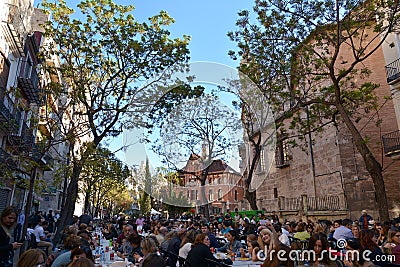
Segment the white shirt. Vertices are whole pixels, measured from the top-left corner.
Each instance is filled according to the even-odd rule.
[[[192,245],[191,243],[187,243],[179,249],[179,256],[186,259],[188,254],[189,253],[191,249],[191,245]]]
[[[38,242],[43,241],[39,238],[41,237],[45,237],[45,235],[43,227],[39,225],[37,225],[34,230],[34,233],[36,238],[36,242]]]
[[[279,236],[279,241],[285,245],[289,247],[290,247],[290,241],[287,235],[283,233]]]

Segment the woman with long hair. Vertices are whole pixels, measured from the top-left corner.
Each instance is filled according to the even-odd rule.
[[[330,266],[336,266],[336,263],[330,260],[330,258],[327,252],[328,250],[328,243],[327,236],[323,233],[315,233],[310,237],[308,245],[308,251],[312,251],[315,253],[310,254],[313,258],[308,259],[310,264],[310,265],[317,266],[321,265]]]
[[[194,243],[196,236],[197,233],[196,230],[192,229],[187,232],[180,245],[179,252],[179,256],[185,259],[186,259],[188,254],[191,249],[193,243]]]
[[[235,253],[235,255],[241,250],[239,249],[243,247],[242,246],[241,242],[237,239],[237,235],[235,230],[229,230],[226,236],[226,237],[228,241],[225,245],[220,248],[217,248],[217,251],[222,252],[226,252],[230,254],[233,253]]]
[[[378,245],[378,241],[379,235],[378,237],[374,230],[370,229],[362,229],[360,233],[359,240],[360,238],[360,244],[363,251],[365,250],[369,250],[370,252],[368,256],[368,257],[371,261],[373,264],[378,265],[382,267],[385,267],[389,265],[389,261],[384,261],[383,253]]]
[[[262,240],[262,248],[264,251],[264,255],[265,259],[263,263],[262,267],[277,267],[279,266],[294,267],[294,262],[289,256],[290,252],[290,248],[279,241],[279,237],[274,228],[269,221],[266,225],[266,229],[261,230],[260,235],[262,235],[261,242]],[[280,260],[283,254],[287,258],[283,261]]]
[[[13,267],[13,262],[14,250],[18,249],[23,243],[14,242],[10,243],[12,234],[13,228],[16,224],[17,214],[17,210],[15,207],[7,206],[2,212],[0,216],[0,266],[5,267]]]
[[[46,257],[46,256],[45,252],[39,249],[32,249],[25,251],[21,256],[18,261],[17,267],[45,267],[46,265],[45,261]]]
[[[143,259],[140,263],[139,267],[162,267],[166,266],[166,262],[162,259],[162,257],[157,254],[157,249],[158,249],[155,242],[153,238],[146,238],[141,241],[141,245],[140,246],[142,250],[143,254]]]
[[[188,254],[187,259],[189,266],[194,267],[202,267],[207,266],[212,267],[216,266],[215,262],[218,261],[214,257],[210,250],[209,245],[210,247],[210,241],[208,236],[203,233],[197,235],[194,243],[192,248]]]
[[[389,230],[388,233],[388,239],[386,243],[383,247],[383,249],[386,255],[387,254],[394,255],[395,259],[393,263],[398,264],[400,264],[400,230]]]

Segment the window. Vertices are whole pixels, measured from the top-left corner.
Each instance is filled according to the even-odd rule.
[[[193,190],[191,190],[191,198],[190,198],[193,202],[195,195],[195,191]]]
[[[260,172],[265,171],[266,167],[265,169],[265,153],[263,148],[261,148],[259,162],[259,170]]]
[[[218,200],[221,200],[222,198],[222,189],[218,189]]]
[[[273,188],[274,196],[274,198],[278,198],[278,192],[277,188]]]
[[[213,190],[210,189],[209,192],[209,201],[213,201],[214,199],[213,194]]]
[[[237,201],[238,201],[238,192],[236,189],[234,192],[234,200]]]
[[[4,54],[0,52],[0,97],[1,99],[4,97],[5,91],[7,87],[8,77],[9,76],[10,64],[6,57],[5,58]]]
[[[198,200],[199,199],[198,196],[198,190],[196,190],[195,193],[196,194],[195,199]]]
[[[292,156],[289,150],[289,147],[286,141],[284,140],[277,142],[277,147],[275,153],[275,157],[276,167],[278,168],[282,168],[289,165],[292,158]]]

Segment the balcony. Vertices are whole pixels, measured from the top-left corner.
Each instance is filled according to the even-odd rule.
[[[24,48],[24,41],[23,32],[25,31],[25,27],[24,22],[21,18],[21,14],[22,10],[17,5],[7,4],[8,8],[9,8],[9,12],[7,20],[1,23],[2,30],[5,38],[10,47],[11,52],[17,57],[25,57],[23,46]]]
[[[318,215],[322,215],[326,216],[330,215],[334,216],[342,214],[346,214],[348,210],[347,205],[345,198],[343,194],[335,194],[319,197],[315,197],[304,195],[297,197],[293,198],[279,197],[278,202],[279,211],[283,214],[295,214]]]
[[[21,149],[25,151],[32,151],[32,147],[35,141],[35,137],[34,137],[32,129],[31,130],[25,122],[22,123],[21,133],[20,135],[14,136],[13,137],[14,141],[14,145]]]
[[[22,113],[17,110],[10,110],[10,106],[7,106],[4,101],[6,99],[2,99],[1,101],[0,99],[0,122],[2,129],[15,135],[18,134],[20,119],[21,121],[21,114]],[[12,103],[11,99],[9,99],[7,95],[6,98],[8,98],[8,103]]]
[[[21,70],[20,76],[18,78],[18,85],[23,91],[28,100],[32,103],[41,104],[41,99],[39,91],[39,78],[37,73],[34,67],[27,65],[30,63],[26,62],[23,62],[23,67]]]
[[[382,136],[382,140],[384,148],[384,152],[385,156],[392,157],[400,155],[400,132],[399,130],[384,135]]]
[[[0,148],[0,164],[5,164],[6,167],[10,169],[15,169],[17,168],[17,164],[16,163],[13,159],[11,155],[4,150],[5,149]]]
[[[387,77],[387,83],[389,84],[393,84],[397,82],[399,80],[400,76],[400,59],[398,59],[385,66]]]
[[[54,160],[52,157],[49,153],[45,151],[45,145],[42,143],[35,143],[37,144],[33,144],[32,155],[32,159],[37,162],[38,162],[40,167],[44,169],[42,170],[49,171],[53,169],[54,161]]]

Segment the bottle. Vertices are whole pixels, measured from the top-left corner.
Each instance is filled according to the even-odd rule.
[[[100,252],[100,260],[102,265],[105,265],[106,261],[105,255],[103,247],[101,247]]]

